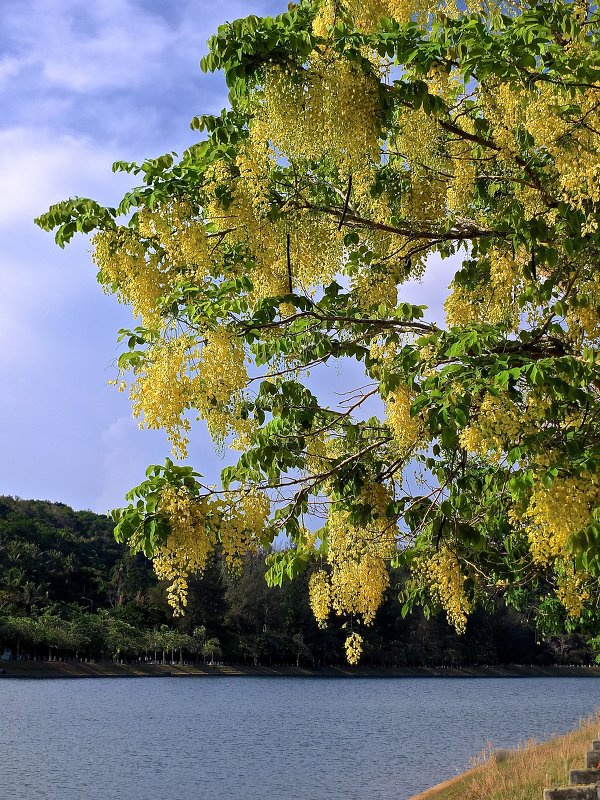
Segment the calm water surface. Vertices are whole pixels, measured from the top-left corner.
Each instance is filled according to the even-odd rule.
[[[0,795],[15,800],[80,800],[150,800],[170,797],[197,800],[402,800],[466,768],[470,759],[487,746],[510,747],[523,740],[567,731],[600,704],[600,678],[536,679],[362,679],[206,678],[19,681],[0,680]]]

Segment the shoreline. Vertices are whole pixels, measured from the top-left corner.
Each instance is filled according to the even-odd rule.
[[[432,786],[421,792],[417,795],[412,796],[407,800],[430,800],[439,794],[471,778],[483,769],[486,765],[479,765],[468,769],[450,778]]]
[[[600,666],[554,666],[542,667],[519,665],[470,667],[395,668],[343,667],[309,668],[288,666],[266,667],[215,665],[143,664],[120,664],[109,662],[98,662],[94,663],[80,662],[7,661],[0,663],[0,680],[23,679],[173,677],[266,677],[327,678],[530,678],[550,677],[555,678],[575,677],[600,678]]]
[[[511,749],[487,750],[471,763],[471,767],[412,796],[407,800],[477,800],[482,797],[498,800],[529,800],[533,797],[541,797],[547,788],[561,794],[565,791],[571,768],[582,770],[586,748],[597,735],[600,718],[600,709],[596,709],[589,718],[581,719],[578,726],[568,732],[540,740],[534,739],[518,743]],[[581,796],[569,791],[569,797]],[[573,784],[569,784],[569,789],[573,789]]]

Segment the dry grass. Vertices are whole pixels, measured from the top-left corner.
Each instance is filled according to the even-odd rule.
[[[452,781],[433,788],[418,796],[419,800],[494,800],[542,800],[543,788],[562,786],[568,784],[568,772],[570,768],[585,767],[585,754],[591,747],[591,741],[597,738],[600,725],[600,709],[594,716],[586,720],[575,730],[567,734],[542,743],[531,741],[511,751],[502,751],[497,755],[489,751],[481,755],[474,764],[474,769]]]

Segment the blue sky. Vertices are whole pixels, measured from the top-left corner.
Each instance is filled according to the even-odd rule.
[[[63,251],[54,244],[52,236],[34,227],[33,218],[54,202],[77,194],[112,204],[132,185],[132,176],[112,175],[111,165],[116,159],[139,160],[173,150],[180,152],[198,137],[188,126],[194,114],[217,112],[227,104],[223,77],[202,75],[198,66],[207,39],[221,22],[254,13],[260,15],[285,11],[287,2],[179,0],[0,0],[0,278],[0,367],[3,378],[0,393],[0,494],[57,501],[102,512],[121,504],[126,490],[141,480],[148,463],[162,463],[169,449],[162,433],[138,430],[127,398],[107,385],[117,351],[116,330],[131,324],[130,312],[99,291],[86,240],[78,239]],[[440,277],[438,264],[421,285],[406,287],[402,299],[432,304],[438,317],[440,300],[447,282],[447,268]],[[215,454],[204,428],[195,429],[190,461],[213,481],[224,464]],[[329,396],[340,376],[334,369],[319,376],[320,389]]]

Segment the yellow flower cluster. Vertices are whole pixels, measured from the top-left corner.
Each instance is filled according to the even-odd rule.
[[[387,342],[382,339],[373,339],[369,348],[369,354],[372,359],[385,367],[388,367],[392,365],[397,352],[397,345],[393,342]]]
[[[222,442],[229,433],[233,431],[241,435],[249,434],[250,424],[247,420],[242,420],[236,412],[242,399],[242,392],[247,383],[248,377],[245,365],[245,356],[242,342],[226,329],[220,328],[206,332],[206,341],[195,369],[196,373],[190,388],[190,400],[200,419],[206,420],[210,434],[215,442]]]
[[[349,614],[361,615],[366,625],[374,620],[377,611],[383,601],[384,594],[389,585],[389,576],[386,561],[378,556],[367,554],[355,560],[346,550],[346,555],[341,559],[339,553],[332,566],[331,581],[331,600],[333,609],[338,615]],[[340,544],[338,539],[336,545]]]
[[[140,315],[144,324],[150,327],[160,327],[160,306],[164,296],[182,280],[202,281],[210,270],[211,260],[206,229],[203,219],[194,213],[190,205],[184,202],[171,202],[163,205],[152,211],[143,209],[138,212],[138,231],[125,227],[98,232],[93,238],[93,259],[100,271],[100,279],[108,291],[115,292],[120,301],[131,304],[135,315]]]
[[[465,584],[466,578],[462,571],[458,558],[447,546],[443,546],[432,555],[420,557],[414,560],[411,568],[414,576],[420,583],[428,588],[433,599],[440,603],[446,613],[449,624],[453,625],[458,633],[465,633],[468,615],[472,610],[472,605],[465,592]]]
[[[269,181],[268,174],[269,170],[268,151],[257,142],[239,153],[235,162],[239,176],[227,171],[222,165],[215,169],[215,184],[225,184],[233,196],[227,208],[221,206],[215,195],[208,210],[212,220],[219,223],[223,230],[228,230],[227,240],[245,246],[253,257],[254,265],[251,276],[255,287],[251,300],[257,301],[265,297],[287,294],[289,287],[286,259],[286,241],[281,229],[266,216],[269,205],[268,191]]]
[[[463,286],[455,285],[450,293],[444,302],[444,308],[448,327],[468,325],[472,323],[481,321],[481,314],[483,298],[481,294],[475,295],[471,292],[467,291]]]
[[[138,229],[141,237],[148,240],[156,251],[162,251],[163,271],[169,270],[201,280],[206,276],[210,262],[209,246],[204,221],[199,217],[194,215],[191,205],[186,202],[180,201],[162,205],[154,210],[141,209],[138,216]]]
[[[341,268],[344,258],[343,231],[339,230],[335,219],[324,219],[322,215],[306,210],[301,210],[289,216],[287,222],[290,238],[290,256],[289,267],[293,284],[306,291],[313,289],[316,285],[327,285]]]
[[[107,292],[115,292],[120,302],[131,304],[135,315],[140,315],[144,324],[151,327],[157,326],[159,320],[157,310],[161,298],[165,289],[165,276],[160,267],[160,258],[155,252],[146,259],[146,252],[143,244],[132,230],[125,228],[98,232],[92,239],[93,250],[92,257],[99,269],[99,279]]]
[[[238,412],[248,377],[244,365],[245,356],[242,343],[225,328],[206,332],[204,347],[200,350],[194,335],[181,335],[172,339],[159,339],[149,349],[142,363],[135,368],[136,377],[130,391],[134,416],[140,420],[140,426],[149,429],[164,429],[172,445],[173,453],[177,458],[186,458],[189,441],[190,422],[184,415],[187,409],[196,408],[199,419],[206,420],[210,434],[216,442],[221,443],[229,433],[234,432],[243,437],[249,434],[251,426],[247,419],[241,419]]]
[[[288,158],[319,161],[326,156],[351,171],[379,161],[378,119],[379,105],[377,80],[350,63],[331,54],[314,52],[303,74],[291,74],[278,65],[266,69],[262,95],[257,103],[253,125],[260,124],[275,150]]]
[[[394,148],[401,152],[412,168],[422,172],[424,167],[435,169],[447,167],[447,158],[444,152],[445,148],[442,136],[442,131],[434,117],[427,114],[421,109],[415,111],[403,108],[398,115],[398,129],[394,136]]]
[[[452,164],[453,176],[448,184],[447,193],[447,201],[448,209],[456,214],[463,214],[467,213],[474,197],[475,181],[477,173],[472,157],[472,148],[468,142],[458,140],[449,142],[447,146]]]
[[[395,441],[402,451],[408,452],[416,446],[423,433],[423,424],[419,416],[411,416],[412,394],[407,386],[400,386],[388,395],[386,402],[386,420]]]
[[[153,559],[154,571],[159,579],[171,582],[167,590],[167,598],[176,616],[183,614],[187,603],[188,578],[191,573],[203,573],[216,543],[216,537],[206,522],[208,507],[207,501],[190,498],[186,491],[169,487],[163,490],[158,510],[168,519],[170,531],[166,544],[159,548]]]
[[[379,22],[382,17],[392,18],[400,22],[408,22],[416,13],[428,11],[430,4],[421,2],[417,0],[362,0],[345,0],[342,5],[335,0],[325,0],[322,5],[313,25],[313,29],[316,34],[322,36],[326,35],[327,25],[334,25],[336,18],[336,10],[339,5],[345,12],[351,16],[357,28],[366,32],[372,32],[376,30]]]
[[[479,104],[492,129],[492,139],[499,148],[498,158],[504,165],[507,181],[515,177],[513,156],[521,154],[522,131],[526,130],[532,138],[538,151],[545,150],[554,160],[553,193],[578,210],[585,211],[586,203],[600,203],[600,150],[597,143],[597,132],[600,125],[600,111],[595,87],[580,88],[575,95],[567,88],[551,82],[539,81],[526,88],[510,83],[481,81],[477,88]],[[526,212],[529,217],[544,207],[539,201],[541,191],[534,187],[516,189],[515,194],[523,200]],[[597,223],[591,214],[586,231],[593,232]],[[576,113],[566,113],[569,108],[577,109]]]
[[[322,570],[317,570],[311,574],[308,585],[309,593],[309,603],[319,627],[324,628],[331,608],[331,594],[329,577],[326,571]]]
[[[248,249],[252,256],[251,276],[254,288],[249,301],[255,302],[265,297],[289,294],[290,289],[311,292],[315,286],[329,282],[342,266],[344,258],[343,232],[339,230],[335,218],[327,219],[308,209],[290,207],[275,221],[270,216],[269,175],[273,153],[267,146],[269,133],[266,124],[257,119],[251,125],[251,142],[238,155],[235,162],[238,174],[228,172],[222,165],[215,169],[212,184],[206,189],[213,192],[217,184],[226,184],[232,195],[231,202],[224,208],[214,196],[209,209],[210,217],[227,231],[228,241],[235,242]]]
[[[317,13],[313,22],[313,33],[317,36],[325,38],[328,32],[327,30],[328,26],[332,26],[335,24],[337,16],[337,5],[336,0],[322,0],[321,5]]]
[[[533,560],[544,565],[565,556],[567,544],[570,536],[583,529],[591,520],[592,510],[600,505],[600,474],[587,472],[580,475],[556,478],[550,488],[545,488],[540,484],[535,486],[530,498],[529,505],[523,515]]]
[[[446,198],[448,161],[442,136],[442,132],[435,118],[427,114],[421,109],[414,111],[402,109],[397,118],[398,127],[389,148],[400,153],[410,171],[410,188],[401,195],[400,211],[404,218],[429,224],[443,219],[447,211],[447,202]]]
[[[588,299],[586,304],[580,304],[576,307],[569,308],[567,319],[571,339],[581,344],[584,339],[597,348],[600,344],[600,279],[594,259],[584,258],[583,254],[578,260],[580,268],[584,266],[589,269],[590,279],[580,281],[578,289],[579,298],[584,296]]]
[[[392,270],[376,271],[368,266],[352,276],[351,287],[356,293],[361,306],[366,309],[378,308],[383,305],[388,309],[394,309],[398,300],[397,279]]]
[[[527,94],[521,87],[508,83],[481,81],[478,86],[478,97],[480,105],[486,117],[493,127],[493,139],[496,145],[500,147],[499,158],[511,163],[510,156],[521,151],[517,141],[518,127],[525,123],[525,113],[528,99]]]
[[[580,307],[571,311],[568,316],[570,332],[573,338],[585,337],[588,340],[592,340],[597,346],[600,338],[600,316],[597,305],[587,305],[589,306]]]
[[[164,429],[172,446],[173,454],[181,458],[186,458],[190,423],[183,415],[189,406],[192,395],[193,380],[190,374],[190,367],[198,356],[195,340],[188,336],[180,336],[171,340],[161,339],[154,344],[148,353],[142,365],[136,368],[136,378],[131,387],[130,392],[134,417],[140,419],[140,427],[148,429]]]
[[[520,312],[518,297],[523,285],[523,269],[528,258],[524,251],[515,254],[508,250],[493,246],[487,255],[487,265],[489,269],[489,279],[482,273],[481,281],[471,292],[460,285],[455,286],[445,302],[446,319],[449,326],[458,326],[478,322],[497,324],[502,323],[512,330],[516,330],[520,322]]]
[[[358,663],[362,654],[363,642],[363,637],[359,634],[354,632],[347,637],[345,641],[345,646],[346,658],[349,664],[354,665]]]
[[[388,488],[379,483],[369,483],[363,488],[359,501],[372,507],[372,521],[364,527],[358,527],[350,522],[349,513],[333,505],[329,512],[327,524],[328,548],[327,559],[330,569],[329,576],[322,570],[314,574],[310,586],[310,603],[318,622],[324,621],[332,608],[338,615],[349,614],[361,615],[366,624],[372,622],[389,585],[388,563],[395,551],[397,528],[395,522],[388,517],[387,510],[391,498]]]
[[[240,491],[226,500],[202,498],[191,498],[185,490],[168,487],[162,491],[158,511],[169,521],[170,531],[166,544],[158,548],[153,559],[153,567],[158,578],[170,582],[167,592],[168,601],[177,616],[183,614],[187,603],[188,579],[191,573],[202,573],[219,540],[229,570],[240,570],[243,556],[250,552],[255,552],[260,544],[264,542],[270,508],[270,502],[267,496],[255,490]]]
[[[250,552],[255,552],[260,544],[264,542],[270,511],[270,500],[265,494],[256,490],[237,492],[226,501],[220,501],[218,507],[220,515],[219,532],[222,549],[229,569],[233,571],[240,571],[243,561],[243,556]]]
[[[262,135],[264,131],[258,126],[251,128],[251,138],[249,143],[236,154],[235,165],[239,173],[239,177],[233,186],[234,192],[234,209],[238,203],[242,206],[240,211],[244,212],[257,220],[265,220],[270,207],[269,196],[269,172],[272,165],[273,155]]]
[[[564,200],[580,210],[585,210],[585,202],[600,203],[600,149],[598,145],[597,132],[600,126],[600,112],[597,101],[597,92],[595,88],[588,88],[578,92],[576,100],[580,110],[575,118],[568,118],[563,111],[573,102],[573,98],[566,89],[541,81],[527,99],[527,128],[536,141],[536,145],[544,148],[553,156],[560,193]]]
[[[482,400],[474,420],[460,432],[459,439],[461,445],[465,450],[496,461],[512,447],[519,443],[523,436],[535,434],[546,418],[551,403],[550,399],[541,392],[531,392],[522,406],[518,406],[506,392],[497,396],[487,393]]]
[[[307,443],[305,453],[305,464],[308,474],[315,476],[320,474],[329,470],[332,462],[332,458],[328,448],[328,442],[322,432],[318,434],[313,434],[307,437]]]
[[[489,251],[490,271],[490,287],[491,293],[486,322],[506,322],[514,331],[519,325],[519,307],[517,302],[518,294],[523,284],[523,270],[525,259],[524,253],[516,255],[505,249],[494,247]]]
[[[586,602],[590,597],[590,593],[585,587],[586,581],[588,576],[575,573],[572,562],[566,562],[561,574],[558,575],[557,581],[556,596],[567,612],[568,616],[575,618],[579,618],[583,611]]]

